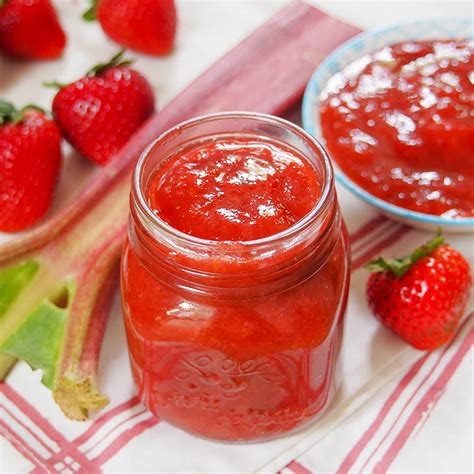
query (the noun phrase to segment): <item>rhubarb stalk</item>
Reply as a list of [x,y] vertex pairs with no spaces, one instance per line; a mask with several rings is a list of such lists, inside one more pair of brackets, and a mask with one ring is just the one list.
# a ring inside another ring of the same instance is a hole
[[117,277],[119,255],[126,234],[131,173],[137,158],[146,145],[171,126],[197,115],[228,110],[246,110],[280,114],[296,104],[301,98],[305,85],[314,69],[324,56],[342,42],[359,31],[355,28],[329,17],[311,6],[298,2],[292,2],[209,69],[159,113],[149,119],[71,205],[35,229],[16,240],[0,246],[0,353],[0,375],[5,374],[15,357],[24,360],[33,367],[43,371],[42,383],[51,390],[56,401],[69,419],[86,420],[90,411],[97,411],[107,404],[107,398],[99,392],[96,378],[98,357]]

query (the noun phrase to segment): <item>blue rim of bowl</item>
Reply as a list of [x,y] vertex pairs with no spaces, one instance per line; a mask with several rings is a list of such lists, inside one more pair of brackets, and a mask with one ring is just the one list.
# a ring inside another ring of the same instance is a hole
[[[362,32],[344,43],[325,58],[315,70],[308,83],[303,97],[302,110],[302,118],[303,128],[314,137],[320,140],[324,137],[318,137],[314,125],[313,114],[317,112],[313,104],[313,98],[318,97],[322,90],[319,86],[321,75],[335,59],[346,51],[353,49],[357,44],[369,37],[379,36],[398,29],[409,26],[426,25],[440,22],[445,23],[455,21],[467,25],[471,24],[471,20],[459,18],[446,18],[437,20],[426,20],[411,22],[406,22],[366,32]],[[334,169],[335,179],[361,199],[385,212],[404,219],[408,219],[424,223],[442,226],[474,226],[474,218],[449,218],[412,211],[385,201],[371,194],[356,184],[339,169],[336,162]]]

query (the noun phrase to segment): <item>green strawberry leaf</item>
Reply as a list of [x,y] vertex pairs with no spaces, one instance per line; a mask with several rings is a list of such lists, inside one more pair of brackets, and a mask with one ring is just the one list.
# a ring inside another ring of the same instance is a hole
[[372,272],[376,272],[389,271],[396,275],[396,277],[400,277],[410,270],[410,269],[416,262],[429,255],[446,240],[439,230],[436,236],[421,246],[414,250],[414,252],[409,255],[400,258],[390,259],[386,259],[379,257],[365,265],[365,268]]
[[12,120],[14,115],[16,111],[15,107],[11,103],[1,100],[0,101],[0,125],[1,125],[8,122]]
[[95,21],[97,18],[97,8],[98,0],[91,0],[91,5],[89,9],[85,11],[82,15],[82,19],[89,22]]
[[86,76],[97,76],[103,73],[108,69],[113,67],[124,66],[128,66],[133,64],[134,60],[125,59],[124,61],[123,56],[127,50],[125,48],[118,51],[110,60],[106,62],[100,63],[91,68],[86,74]]
[[97,20],[96,11],[95,6],[91,7],[83,13],[82,18],[84,20],[90,22]]
[[47,82],[43,82],[42,85],[47,88],[51,88],[59,90],[71,84],[67,83],[61,83],[57,81],[45,81]]
[[4,124],[8,122],[12,122],[15,124],[21,122],[23,119],[26,111],[31,110],[35,110],[40,112],[45,113],[44,109],[34,104],[28,104],[21,108],[22,109],[17,109],[14,105],[6,101],[0,100],[0,125]]
[[[110,60],[94,65],[90,70],[86,72],[85,76],[99,76],[104,73],[107,69],[115,67],[124,66],[129,66],[134,63],[134,60],[127,59],[123,59],[123,56],[126,51],[125,47],[124,49],[119,50]],[[63,83],[56,81],[47,81],[42,83],[43,87],[51,88],[59,90],[71,84],[69,83]],[[1,123],[1,108],[0,110],[0,125]]]

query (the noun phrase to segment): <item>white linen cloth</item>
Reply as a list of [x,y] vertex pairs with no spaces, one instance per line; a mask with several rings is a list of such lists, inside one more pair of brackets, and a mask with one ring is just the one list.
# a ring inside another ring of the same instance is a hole
[[[417,352],[380,325],[369,312],[363,295],[367,272],[360,267],[364,261],[380,252],[390,256],[405,253],[426,240],[430,234],[407,228],[381,217],[373,210],[339,187],[339,199],[353,242],[353,271],[342,356],[343,365],[342,386],[328,412],[320,422],[302,433],[267,443],[233,445],[209,442],[189,435],[155,418],[136,400],[130,373],[118,296],[113,308],[104,343],[100,367],[100,389],[111,397],[111,404],[86,423],[67,421],[40,382],[40,376],[23,363],[16,364],[3,388],[0,403],[0,472],[6,472],[230,472],[278,472],[306,474],[316,472],[472,472],[472,371],[473,317],[468,317],[452,345],[430,353]],[[179,34],[174,54],[161,60],[129,52],[137,59],[136,67],[145,74],[156,90],[160,108],[200,73],[285,3],[278,1],[188,1],[179,2]],[[70,40],[64,58],[57,62],[15,63],[0,59],[0,97],[13,100],[19,105],[34,101],[48,108],[53,92],[41,87],[41,82],[55,79],[64,83],[79,77],[93,64],[111,56],[119,48],[104,37],[98,25],[82,23],[80,16],[87,2],[63,0],[55,2]],[[440,16],[467,16],[471,14],[468,2],[333,2],[315,2],[321,9],[363,28],[376,27],[402,20]],[[76,155],[65,145],[66,161],[52,213],[70,200],[96,171],[94,165]],[[449,235],[449,242],[467,257],[474,269],[473,235]],[[0,242],[13,237],[0,234]],[[473,309],[472,299],[467,314]]]

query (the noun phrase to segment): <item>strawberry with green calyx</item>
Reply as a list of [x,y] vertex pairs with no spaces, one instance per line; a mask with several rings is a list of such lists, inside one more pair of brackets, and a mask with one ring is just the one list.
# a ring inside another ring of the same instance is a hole
[[28,104],[20,109],[16,109],[16,107],[11,103],[6,101],[0,100],[0,125],[10,122],[16,124],[22,121],[25,116],[25,113],[29,110],[35,110],[44,114],[45,114],[45,110],[34,104]]
[[123,49],[107,63],[102,63],[94,67],[82,78],[70,84],[61,84],[54,82],[46,85],[60,88],[53,101],[53,114],[64,136],[80,153],[101,165],[106,165],[132,135],[154,111],[154,93],[149,83],[141,74],[130,68],[131,61],[123,59]]
[[379,258],[367,264],[366,268],[372,272],[367,283],[366,290],[368,304],[377,318],[415,348],[423,350],[433,350],[446,343],[452,338],[467,303],[472,283],[469,264],[461,254],[444,242],[444,237],[438,233],[433,239],[415,250],[412,254],[402,258],[390,260]]
[[54,59],[60,57],[66,44],[66,38],[50,0],[0,0],[0,50],[13,57],[23,59]]
[[173,0],[92,0],[90,9],[84,13],[83,18],[88,21],[98,19],[104,32],[115,42],[131,49],[150,55],[164,55],[170,53],[173,47],[176,31],[176,8]]
[[14,232],[26,229],[36,223],[46,212],[50,206],[60,169],[61,157],[61,136],[58,127],[45,113],[42,109],[34,105],[28,105],[20,109],[15,108],[13,104],[0,100],[0,231],[9,232]]

